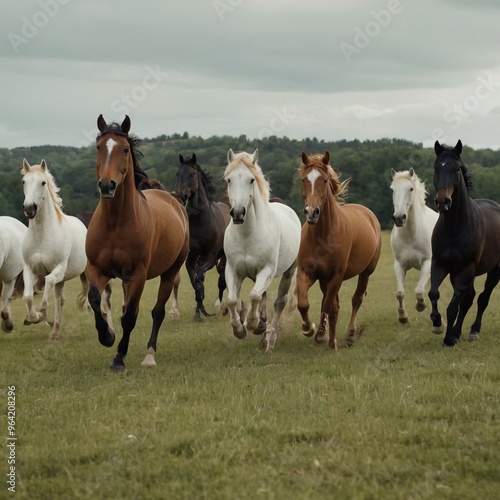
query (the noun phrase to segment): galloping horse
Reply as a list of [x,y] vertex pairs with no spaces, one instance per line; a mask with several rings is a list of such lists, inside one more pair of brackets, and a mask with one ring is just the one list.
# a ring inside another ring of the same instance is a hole
[[18,220],[14,218],[6,216],[0,216],[0,277],[1,285],[0,308],[2,321],[1,322],[1,327],[4,332],[10,332],[13,328],[13,323],[11,315],[11,302],[17,278],[21,275],[24,265],[22,250],[23,241],[27,233],[28,229],[25,225]]
[[[55,318],[49,340],[58,340],[59,336],[64,299],[63,291],[65,282],[80,275],[82,289],[77,298],[77,306],[81,309],[85,305],[88,288],[85,272],[86,262],[85,247],[86,227],[78,218],[64,214],[62,210],[62,201],[58,193],[59,189],[44,159],[40,164],[31,166],[24,158],[22,171],[23,177],[24,200],[23,209],[29,220],[28,231],[22,246],[23,257],[25,262],[23,274],[24,280],[24,297],[27,308],[26,324],[45,322],[50,292],[54,289],[55,301]],[[45,277],[45,287],[38,313],[33,307],[33,293],[36,282]]]
[[409,269],[416,269],[420,271],[419,279],[415,289],[416,303],[416,310],[420,312],[424,310],[426,306],[424,299],[425,287],[430,277],[431,259],[431,240],[432,232],[438,217],[438,213],[427,206],[425,202],[427,193],[424,184],[418,177],[412,168],[406,171],[397,172],[392,169],[392,181],[391,186],[394,210],[393,215],[394,226],[391,233],[390,242],[394,258],[394,270],[397,282],[398,318],[401,323],[406,325],[409,321],[405,306],[405,299],[404,280]]
[[186,267],[195,293],[196,307],[194,320],[201,321],[200,312],[205,316],[209,316],[204,306],[204,282],[206,272],[216,266],[219,275],[218,286],[219,291],[218,304],[222,301],[223,293],[226,287],[225,276],[225,264],[226,260],[223,248],[224,234],[226,228],[230,221],[229,206],[214,200],[215,190],[209,175],[198,165],[196,156],[193,152],[191,159],[185,159],[179,154],[180,165],[177,171],[177,177],[176,192],[185,204],[189,220],[190,240],[190,250],[186,262]]
[[447,325],[444,340],[444,346],[454,346],[460,337],[464,319],[473,302],[475,295],[474,282],[475,276],[487,274],[483,292],[479,296],[477,302],[478,308],[475,320],[471,327],[468,341],[478,340],[481,327],[482,317],[494,288],[500,280],[500,204],[486,199],[472,199],[468,192],[473,188],[470,174],[461,159],[462,145],[460,139],[454,147],[445,146],[436,141],[434,148],[436,155],[434,166],[434,186],[436,190],[435,201],[440,214],[432,236],[431,286],[428,294],[432,304],[431,318],[433,325],[432,331],[439,334],[443,332],[441,317],[437,307],[439,296],[439,286],[449,273],[453,290],[453,296],[447,308]]
[[146,356],[142,365],[155,365],[158,332],[165,316],[165,305],[171,293],[177,275],[186,258],[189,248],[189,229],[186,211],[178,201],[168,192],[158,189],[138,190],[137,186],[146,175],[138,164],[136,147],[139,139],[129,133],[131,122],[127,115],[121,125],[116,123],[107,124],[101,114],[97,121],[99,132],[96,141],[97,152],[96,167],[100,200],[89,226],[86,241],[86,249],[88,260],[87,273],[90,285],[89,302],[94,312],[99,341],[104,346],[111,347],[115,340],[115,334],[107,319],[108,314],[100,297],[111,278],[121,278],[124,290],[123,315],[121,319],[123,334],[110,369],[123,372],[131,333],[135,326],[139,310],[139,304],[146,280],[160,276],[160,284],[156,303],[152,311],[153,323]]
[[[309,337],[315,334],[315,341],[319,344],[326,344],[327,320],[329,327],[329,339],[328,344],[331,349],[337,350],[336,329],[339,307],[339,291],[343,281],[358,275],[357,287],[352,298],[352,312],[345,339],[348,345],[352,344],[356,334],[356,315],[363,301],[370,275],[374,272],[379,259],[381,248],[381,236],[380,225],[375,215],[366,207],[356,204],[346,204],[342,206],[343,201],[342,196],[346,191],[349,181],[340,182],[339,176],[330,165],[330,155],[328,151],[323,155],[308,156],[302,152],[302,164],[299,169],[302,185],[302,194],[307,223],[303,224],[297,271],[297,306],[302,318],[302,333]],[[308,290],[318,279],[323,294],[320,323],[318,330],[309,318]]]
[[[243,153],[236,154],[229,148],[228,155],[228,165],[224,174],[231,207],[230,211],[231,219],[224,236],[224,249],[227,259],[225,276],[228,288],[228,307],[234,335],[243,340],[248,329],[257,334],[263,333],[261,344],[266,352],[273,349],[276,341],[280,317],[286,303],[287,296],[296,266],[296,260],[300,242],[300,220],[291,208],[281,203],[269,203],[270,187],[257,162],[258,156],[257,149],[253,154]],[[277,297],[274,304],[274,315],[271,325],[259,322],[258,310],[263,296],[273,279],[281,275]],[[241,286],[245,278],[249,278],[256,283],[250,293],[251,306],[245,321],[241,318],[242,304],[240,297]]]

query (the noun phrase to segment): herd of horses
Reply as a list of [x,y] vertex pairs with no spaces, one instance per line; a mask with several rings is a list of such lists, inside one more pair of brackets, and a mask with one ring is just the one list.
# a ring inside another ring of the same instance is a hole
[[[339,291],[344,280],[357,277],[357,285],[352,298],[352,311],[343,342],[349,347],[360,334],[355,320],[381,253],[381,231],[378,219],[365,205],[344,202],[350,179],[340,181],[341,174],[330,165],[330,154],[302,154],[299,170],[306,223],[302,224],[294,210],[270,195],[270,186],[258,162],[258,153],[228,152],[224,178],[227,189],[222,200],[217,197],[210,175],[201,168],[194,153],[188,160],[180,154],[175,191],[169,192],[159,183],[149,178],[139,164],[138,138],[130,132],[130,118],[108,124],[100,114],[97,121],[96,170],[99,203],[87,229],[77,218],[64,214],[58,188],[44,160],[33,166],[24,160],[22,170],[24,210],[29,226],[9,216],[0,217],[1,329],[12,332],[11,300],[20,276],[24,277],[25,324],[46,322],[49,297],[54,290],[55,311],[50,340],[59,339],[66,281],[79,276],[83,287],[76,302],[82,308],[87,305],[93,310],[99,343],[110,348],[116,340],[111,313],[111,280],[118,277],[122,281],[123,299],[121,323],[122,335],[110,369],[123,372],[131,334],[136,324],[141,297],[147,280],[159,277],[157,299],[152,310],[152,327],[143,366],[155,365],[158,333],[166,314],[165,306],[173,291],[175,298],[170,314],[177,314],[177,294],[181,268],[185,264],[196,298],[194,321],[210,315],[204,307],[204,283],[206,272],[215,267],[218,273],[218,305],[227,287],[227,310],[234,335],[241,339],[250,331],[260,336],[263,351],[270,351],[275,347],[281,314],[291,296],[295,294],[303,334],[336,352]],[[409,322],[405,306],[404,278],[409,269],[421,270],[415,291],[417,311],[425,310],[425,287],[430,278],[431,321],[433,333],[444,333],[444,345],[453,347],[461,336],[462,324],[475,296],[474,278],[486,273],[484,291],[478,296],[478,311],[467,340],[477,340],[490,295],[500,279],[500,205],[493,201],[470,197],[471,176],[461,159],[462,144],[451,147],[435,143],[434,181],[436,212],[426,205],[426,188],[413,169],[392,173],[393,215],[394,225],[390,240],[397,284],[398,318],[402,324]],[[318,281],[323,296],[318,326],[309,317],[308,291]],[[446,327],[438,310],[439,286],[449,274],[454,293],[446,311]],[[280,277],[272,321],[267,318],[266,291],[275,277]],[[254,282],[246,305],[241,297],[242,282],[248,278]],[[44,290],[38,310],[34,308],[33,295],[37,287]]]

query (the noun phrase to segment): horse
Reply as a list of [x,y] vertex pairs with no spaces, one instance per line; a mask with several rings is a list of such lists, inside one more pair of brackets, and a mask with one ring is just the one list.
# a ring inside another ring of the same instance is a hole
[[[339,308],[339,291],[344,280],[358,276],[357,286],[352,299],[352,312],[345,336],[345,343],[351,346],[359,333],[356,328],[356,315],[364,299],[369,279],[375,270],[380,256],[381,248],[381,231],[379,222],[375,215],[366,207],[358,204],[344,204],[344,199],[350,179],[340,182],[340,175],[330,166],[330,154],[327,150],[324,155],[318,154],[310,156],[303,152],[299,172],[302,183],[302,195],[306,220],[302,228],[296,280],[297,304],[302,320],[302,334],[308,337],[315,335],[316,344],[326,344],[327,322],[329,329],[328,347],[337,352],[336,330]],[[309,314],[308,290],[318,279],[323,296],[319,328],[310,321]]]
[[412,167],[409,170],[398,172],[391,168],[392,178],[391,189],[394,209],[393,216],[394,225],[391,232],[390,241],[391,249],[394,256],[394,270],[397,283],[398,319],[401,324],[408,324],[409,321],[405,306],[405,298],[404,281],[408,270],[415,269],[420,271],[419,279],[415,289],[416,305],[416,310],[420,312],[426,308],[424,297],[425,287],[430,277],[431,261],[431,240],[432,232],[439,214],[425,204],[427,193],[424,182],[420,180]]
[[[225,275],[228,291],[228,300],[227,305],[234,335],[240,339],[244,339],[248,330],[261,335],[261,345],[265,352],[272,351],[276,343],[280,317],[287,301],[287,297],[296,267],[296,260],[300,242],[301,223],[294,210],[282,203],[269,203],[270,186],[258,164],[258,149],[252,155],[244,152],[235,154],[230,148],[227,157],[228,164],[224,173],[230,205],[231,220],[224,235],[224,249],[227,260]],[[265,317],[259,318],[258,311],[264,294],[274,278],[281,276],[276,299],[274,303],[274,316],[270,325],[264,321]],[[240,292],[243,281],[249,277],[255,284],[250,292],[250,307],[245,320],[242,316],[242,302],[240,298]]]
[[195,321],[202,321],[201,314],[206,317],[210,316],[203,304],[205,294],[204,289],[205,273],[215,266],[219,275],[218,284],[218,305],[222,302],[223,293],[226,287],[225,276],[225,266],[226,260],[223,248],[224,233],[230,220],[229,209],[228,205],[215,200],[216,189],[209,174],[202,169],[197,162],[197,156],[193,153],[190,159],[185,159],[179,154],[180,165],[176,173],[177,179],[175,191],[185,205],[188,214],[190,235],[190,249],[186,262],[186,266],[191,283],[195,293],[196,306],[194,318]]
[[110,369],[117,372],[123,372],[131,333],[136,325],[140,301],[146,281],[159,276],[160,282],[156,302],[152,310],[152,329],[142,366],[155,366],[158,333],[165,316],[165,305],[170,296],[179,272],[186,259],[189,249],[189,228],[186,210],[176,198],[166,191],[159,189],[139,190],[138,186],[147,176],[138,163],[138,138],[130,133],[131,121],[127,114],[121,124],[113,123],[108,124],[100,114],[97,120],[99,133],[96,139],[96,174],[98,181],[99,202],[88,229],[85,247],[88,259],[87,274],[90,284],[88,298],[94,314],[98,340],[103,346],[110,347],[114,344],[115,335],[102,294],[111,278],[121,278],[124,292],[123,314],[121,318],[122,336]]
[[23,241],[27,233],[28,229],[23,223],[13,217],[5,216],[0,216],[0,271],[1,293],[0,297],[1,327],[4,332],[11,332],[13,329],[13,323],[11,313],[11,301],[13,297],[16,281],[22,275],[24,264],[22,249]]
[[[25,158],[22,166],[24,198],[23,208],[25,216],[29,219],[28,230],[22,246],[22,251],[24,262],[23,274],[24,280],[24,298],[27,309],[25,324],[39,323],[46,320],[49,295],[54,289],[55,305],[55,314],[52,331],[49,337],[51,341],[59,340],[64,299],[64,282],[79,276],[82,288],[77,297],[77,306],[82,310],[86,304],[88,285],[85,273],[86,261],[85,248],[86,226],[76,217],[64,214],[59,189],[44,159],[39,165],[31,166]],[[34,307],[33,300],[34,287],[38,280],[45,278],[44,293],[37,312]]]
[[443,345],[451,347],[457,343],[460,337],[464,319],[475,298],[474,280],[476,276],[487,274],[483,292],[478,296],[476,317],[471,327],[468,340],[473,341],[479,339],[483,315],[493,290],[500,280],[500,205],[492,200],[471,198],[470,193],[473,187],[470,173],[461,159],[462,143],[459,139],[454,147],[443,145],[436,141],[434,147],[436,158],[434,164],[434,186],[436,191],[435,200],[439,215],[432,237],[431,285],[428,295],[432,305],[431,319],[433,333],[442,334],[444,329],[437,305],[440,296],[438,287],[449,273],[453,290],[453,295],[446,311],[447,323]]

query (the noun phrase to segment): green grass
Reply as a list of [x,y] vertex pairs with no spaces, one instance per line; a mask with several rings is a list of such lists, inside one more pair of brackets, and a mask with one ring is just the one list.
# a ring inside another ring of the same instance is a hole
[[[125,375],[112,373],[107,368],[115,352],[99,345],[91,315],[74,309],[77,282],[68,282],[61,342],[48,344],[48,325],[23,326],[24,303],[15,301],[15,331],[0,338],[0,379],[4,410],[0,435],[7,437],[7,386],[16,385],[16,449],[17,497],[29,499],[53,499],[57,498],[280,499],[342,498],[369,499],[493,498],[498,495],[500,472],[500,376],[499,293],[495,291],[484,319],[482,339],[476,343],[460,342],[454,349],[442,349],[441,338],[430,333],[429,308],[421,314],[414,310],[413,292],[418,273],[411,272],[406,287],[411,327],[398,325],[391,249],[385,232],[383,258],[370,283],[358,322],[369,327],[355,347],[332,354],[300,334],[300,318],[296,311],[285,317],[274,353],[264,354],[258,348],[259,339],[250,334],[243,342],[232,336],[228,317],[212,317],[199,324],[193,323],[194,294],[185,274],[180,290],[182,319],[165,321],[160,335],[156,368],[142,368],[157,282],[150,283],[144,292],[138,324],[132,336]],[[350,310],[350,298],[355,282],[351,280],[342,288],[339,330],[343,335]],[[207,277],[207,308],[212,311],[216,295],[216,273],[212,270]],[[317,285],[311,292],[312,317],[318,321],[320,294]],[[114,285],[114,320],[118,330],[121,289]],[[451,292],[448,282],[442,288],[441,312],[445,310]],[[2,477],[7,478],[7,447],[0,458]],[[0,488],[0,499],[9,497],[6,481]],[[467,329],[473,320],[474,306],[464,324]]]

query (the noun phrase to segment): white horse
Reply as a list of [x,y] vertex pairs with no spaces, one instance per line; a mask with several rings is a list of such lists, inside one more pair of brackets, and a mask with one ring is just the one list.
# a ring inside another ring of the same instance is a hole
[[[228,307],[234,335],[241,339],[245,337],[248,329],[256,334],[263,333],[261,344],[266,352],[273,349],[276,341],[280,317],[287,300],[287,296],[296,266],[296,260],[300,244],[301,224],[299,218],[291,208],[281,203],[270,203],[269,199],[270,187],[257,163],[258,153],[257,149],[253,154],[243,153],[236,154],[229,148],[228,155],[228,165],[224,174],[231,208],[230,212],[231,220],[226,230],[224,240],[224,249],[227,260],[225,275],[228,292]],[[270,326],[265,320],[265,314],[259,318],[259,308],[262,298],[273,279],[282,275],[274,308],[274,316]],[[240,297],[241,286],[246,277],[256,282],[250,293],[250,308],[245,320],[242,316],[242,303]]]
[[[24,202],[23,209],[29,220],[28,231],[23,243],[22,250],[25,263],[23,272],[25,285],[24,297],[27,309],[26,324],[46,321],[46,314],[50,292],[54,289],[55,303],[55,318],[49,340],[58,340],[64,299],[63,289],[65,282],[79,275],[83,288],[76,301],[80,310],[86,303],[88,287],[85,271],[87,260],[85,252],[86,227],[78,218],[64,214],[62,210],[62,200],[58,194],[59,190],[43,159],[39,165],[31,166],[24,158],[22,171],[23,177]],[[45,278],[45,287],[38,313],[33,307],[33,287],[39,278]]]
[[391,233],[390,242],[394,258],[394,270],[397,282],[398,318],[402,325],[409,322],[405,306],[404,280],[408,270],[413,269],[420,270],[420,276],[415,290],[417,311],[423,311],[426,307],[424,296],[425,287],[430,277],[431,259],[431,236],[439,214],[425,205],[425,200],[427,194],[424,183],[417,176],[412,167],[407,171],[396,172],[392,168],[392,181],[391,186],[394,210],[393,216],[394,226]]
[[14,218],[6,216],[0,216],[0,280],[2,285],[0,298],[1,322],[2,331],[9,332],[13,330],[13,322],[11,316],[11,302],[17,278],[23,271],[24,262],[22,252],[22,245],[28,229],[25,225],[18,220]]

